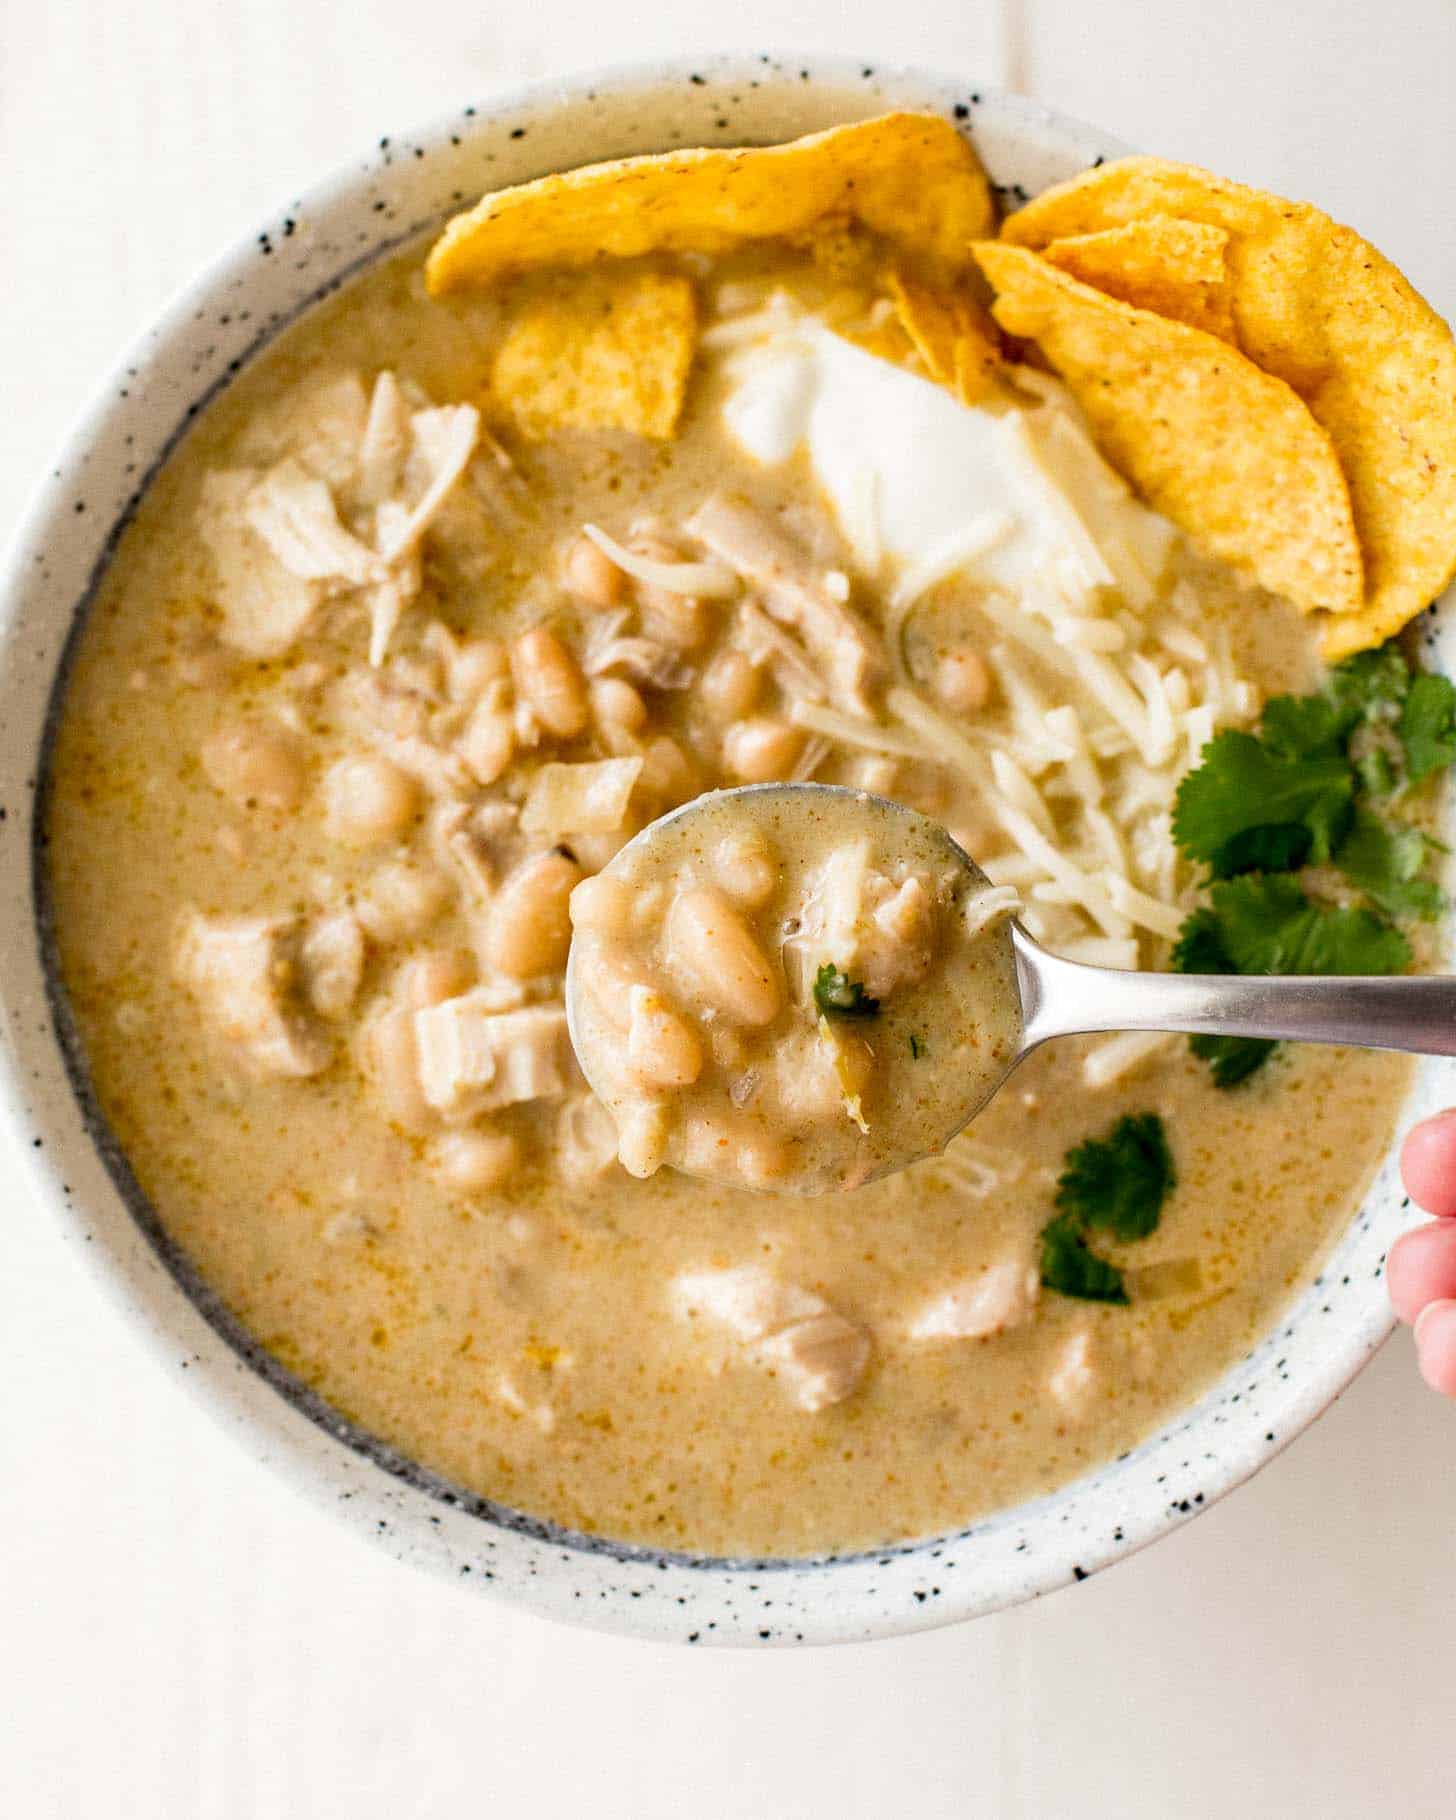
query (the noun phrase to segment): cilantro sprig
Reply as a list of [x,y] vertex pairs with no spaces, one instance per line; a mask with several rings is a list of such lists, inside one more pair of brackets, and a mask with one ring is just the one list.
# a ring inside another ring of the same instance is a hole
[[[1229,730],[1205,746],[1200,765],[1184,778],[1176,797],[1173,832],[1186,856],[1206,863],[1213,878],[1299,869],[1304,864],[1338,863],[1351,839],[1369,866],[1371,836],[1356,809],[1359,794],[1390,796],[1402,793],[1456,760],[1456,688],[1446,677],[1412,672],[1397,646],[1386,646],[1335,666],[1320,693],[1274,698],[1266,705],[1258,734]],[[1410,852],[1385,857],[1397,882],[1409,883],[1413,874],[1398,869]]]
[[1456,688],[1447,677],[1422,672],[1412,679],[1397,724],[1397,733],[1404,750],[1408,781],[1415,783],[1456,761]]
[[[1179,971],[1215,973],[1391,973],[1408,968],[1412,949],[1393,919],[1437,917],[1445,904],[1441,892],[1426,872],[1435,843],[1409,822],[1376,813],[1370,799],[1397,800],[1429,776],[1456,761],[1456,688],[1444,677],[1412,672],[1399,647],[1389,644],[1336,665],[1314,695],[1277,697],[1267,702],[1257,734],[1226,730],[1204,747],[1201,764],[1184,778],[1175,803],[1173,835],[1185,855],[1208,865],[1211,903],[1186,921],[1172,958]],[[1210,1064],[1216,1086],[1233,1087],[1260,1070],[1276,1045],[1259,1039],[1199,1036],[1190,1039],[1192,1051]],[[1333,865],[1366,901],[1362,908],[1320,904],[1292,875],[1307,865]]]
[[1070,1298],[1104,1302],[1126,1306],[1129,1300],[1122,1270],[1089,1249],[1081,1222],[1073,1216],[1063,1215],[1049,1222],[1041,1231],[1040,1280],[1044,1287]]
[[[1277,1046],[1272,1040],[1243,1037],[1196,1035],[1189,1038],[1191,1053],[1209,1063],[1215,1086],[1226,1090],[1244,1082],[1267,1062]],[[1231,974],[1238,972],[1225,947],[1219,915],[1214,909],[1205,907],[1186,918],[1171,957],[1175,971],[1200,974]]]
[[1055,1199],[1058,1215],[1041,1230],[1041,1283],[1055,1292],[1080,1299],[1126,1304],[1128,1298],[1121,1269],[1090,1249],[1090,1232],[1103,1231],[1122,1243],[1147,1238],[1158,1226],[1166,1199],[1176,1185],[1176,1170],[1161,1118],[1149,1113],[1121,1117],[1104,1138],[1087,1140],[1068,1152]]
[[1358,804],[1353,825],[1336,858],[1340,870],[1368,899],[1389,916],[1430,920],[1440,915],[1444,897],[1435,883],[1423,875],[1430,849],[1436,845],[1416,827],[1386,820]]
[[1182,780],[1176,799],[1172,833],[1187,856],[1207,862],[1213,877],[1226,878],[1244,872],[1294,869],[1308,862],[1326,863],[1350,826],[1354,802],[1354,774],[1345,753],[1332,750],[1292,751],[1243,731],[1220,732],[1204,750],[1201,765]]
[[826,1017],[865,1018],[877,1015],[880,1007],[878,998],[871,996],[860,981],[854,979],[831,962],[825,962],[817,971],[812,989],[815,1006]]

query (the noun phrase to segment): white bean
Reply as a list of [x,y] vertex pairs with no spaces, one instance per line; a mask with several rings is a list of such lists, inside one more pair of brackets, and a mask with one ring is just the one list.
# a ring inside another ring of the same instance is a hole
[[671,1125],[666,1109],[658,1103],[639,1102],[624,1109],[619,1121],[618,1136],[618,1160],[628,1173],[639,1178],[645,1178],[655,1173],[665,1160]]
[[569,902],[571,920],[574,928],[606,933],[619,933],[630,927],[632,921],[634,890],[623,880],[599,875],[584,879],[573,889]]
[[444,911],[453,895],[448,881],[435,869],[402,860],[383,865],[373,876],[356,907],[359,920],[370,937],[379,943],[389,943],[422,934]]
[[575,860],[561,850],[551,850],[524,861],[507,877],[492,904],[486,930],[486,956],[491,966],[513,978],[526,978],[557,971],[565,965],[571,934],[569,903],[573,889],[582,881],[582,870]]
[[564,560],[562,574],[564,585],[582,604],[597,610],[605,610],[617,604],[623,593],[625,578],[623,573],[594,541],[581,534],[571,544]]
[[638,779],[638,790],[669,807],[687,801],[699,792],[699,778],[693,763],[670,735],[660,735],[648,741],[642,752],[644,763]]
[[643,698],[630,682],[615,677],[600,677],[589,685],[589,696],[594,720],[604,732],[638,733],[646,723],[648,712]]
[[866,754],[854,759],[845,767],[844,781],[851,786],[882,796],[893,796],[900,774],[900,765],[894,758],[872,754]]
[[725,770],[747,784],[787,779],[803,750],[804,736],[802,730],[770,717],[758,717],[737,723],[729,728],[724,738],[722,753]]
[[511,649],[510,662],[517,692],[544,730],[559,738],[573,738],[585,729],[588,718],[588,700],[584,681],[576,660],[566,645],[547,628],[537,627],[518,636]]
[[322,788],[325,834],[342,845],[358,849],[398,842],[418,810],[418,788],[414,779],[384,757],[357,754],[339,759],[325,773]]
[[450,655],[448,661],[448,689],[453,700],[474,701],[492,685],[507,680],[511,672],[505,646],[499,640],[486,638],[461,643]]
[[720,651],[708,665],[699,682],[697,693],[698,699],[713,719],[721,723],[742,719],[750,713],[761,696],[762,674],[743,652],[731,647]]
[[479,783],[487,786],[497,781],[509,765],[515,749],[515,722],[510,709],[492,698],[497,692],[492,685],[491,692],[475,706],[455,745],[461,758]]
[[755,1028],[770,1023],[782,1005],[782,986],[744,918],[722,892],[709,886],[681,892],[674,900],[667,917],[667,944],[670,961],[702,1003],[734,1022]]
[[203,742],[200,753],[203,770],[213,786],[240,808],[262,807],[285,812],[296,808],[303,795],[305,767],[295,739],[285,730],[251,723],[237,723],[215,729]]
[[631,994],[627,1050],[628,1063],[633,1074],[644,1087],[673,1088],[691,1085],[700,1074],[703,1058],[702,1045],[692,1027],[671,1005],[663,995],[647,986],[636,986]]
[[941,656],[936,666],[933,689],[941,704],[956,713],[975,714],[986,706],[992,693],[993,677],[988,665],[978,652],[962,646]]
[[746,835],[721,839],[714,852],[714,875],[718,883],[738,901],[752,908],[761,907],[771,896],[778,882],[779,868],[777,860],[760,841]]

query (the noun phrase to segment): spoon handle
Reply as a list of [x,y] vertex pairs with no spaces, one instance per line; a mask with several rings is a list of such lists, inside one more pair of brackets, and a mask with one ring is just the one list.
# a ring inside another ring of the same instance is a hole
[[1238,976],[1137,973],[1087,966],[1049,955],[1015,927],[1013,933],[1023,1006],[1023,1053],[1052,1037],[1099,1032],[1144,1030],[1282,1039],[1448,1056],[1456,1055],[1456,978],[1424,976]]

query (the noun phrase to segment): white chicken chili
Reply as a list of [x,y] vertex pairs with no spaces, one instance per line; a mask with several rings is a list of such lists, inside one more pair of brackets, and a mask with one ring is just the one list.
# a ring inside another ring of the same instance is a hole
[[664,1164],[733,1184],[801,1193],[857,1187],[886,1169],[942,1149],[1001,1081],[1016,1054],[1021,1014],[1007,920],[1018,900],[971,872],[934,824],[861,791],[756,786],[706,797],[649,829],[571,896],[574,944],[568,983],[577,1056],[617,1127],[619,1161],[633,1175],[648,1176]]
[[[571,295],[670,299],[694,336],[692,373],[671,435],[540,424],[502,405],[502,372],[556,320],[561,283],[549,272],[428,299],[416,248],[365,274],[293,325],[202,414],[140,503],[80,634],[52,760],[46,856],[60,973],[101,1107],[167,1232],[264,1347],[345,1416],[459,1485],[575,1529],[695,1552],[790,1555],[868,1547],[955,1528],[1130,1447],[1245,1351],[1312,1270],[1387,1146],[1409,1066],[1393,1056],[1280,1050],[1227,1090],[1179,1038],[1070,1040],[1038,1052],[945,1154],[853,1191],[791,1198],[751,1192],[807,1159],[840,1184],[871,1171],[884,1133],[939,1118],[948,1044],[971,1075],[1014,1038],[1002,914],[1014,895],[1030,934],[1066,956],[1121,967],[1166,967],[1208,872],[1174,842],[1174,794],[1215,735],[1254,729],[1266,698],[1323,686],[1307,620],[1198,556],[1103,463],[1063,388],[1041,371],[1009,364],[968,404],[942,388],[887,315],[885,246],[863,227],[820,240],[593,265]],[[647,824],[710,789],[807,779],[895,800],[943,824],[1000,890],[978,935],[930,854],[907,863],[826,819],[681,851],[623,897],[614,859]],[[574,916],[613,1048],[636,1070],[621,1137],[572,1056],[563,987]],[[646,1168],[713,1139],[728,1128],[743,1189]],[[858,467],[836,429],[871,375],[878,429]],[[887,449],[897,421],[925,432]]]

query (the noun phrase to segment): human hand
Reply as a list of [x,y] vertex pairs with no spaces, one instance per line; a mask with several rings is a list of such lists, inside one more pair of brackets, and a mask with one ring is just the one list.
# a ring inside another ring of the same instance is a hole
[[1406,1136],[1401,1155],[1401,1172],[1406,1191],[1417,1205],[1437,1218],[1401,1236],[1389,1251],[1386,1268],[1388,1289],[1397,1318],[1413,1325],[1419,1367],[1426,1382],[1442,1394],[1456,1398],[1456,1110],[1452,1108],[1420,1123]]

